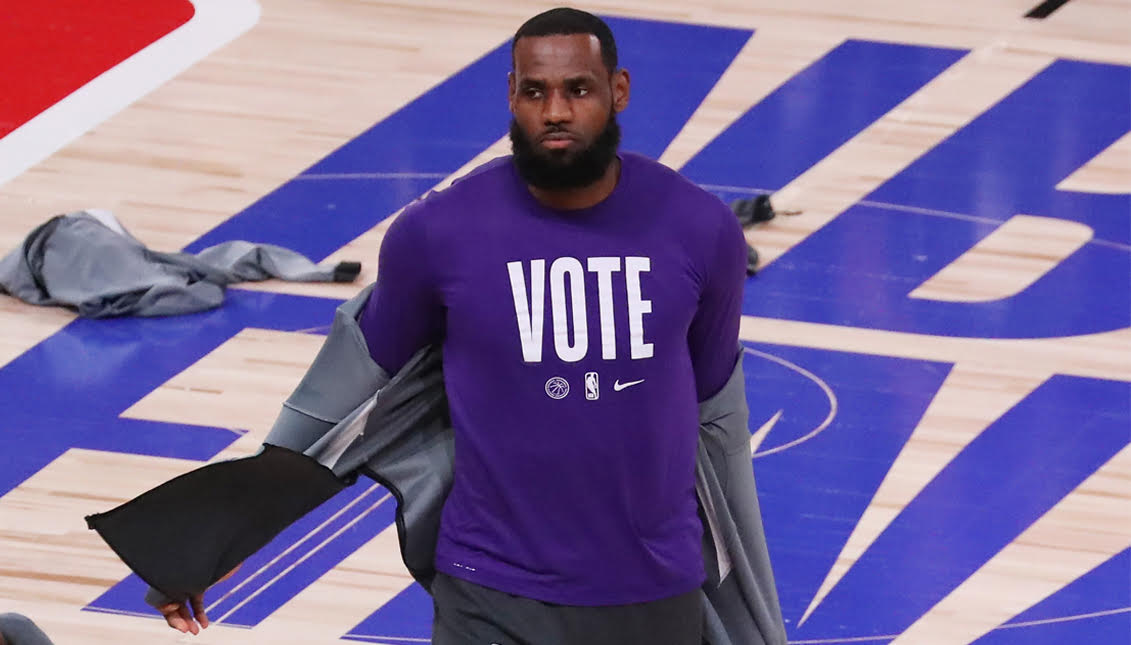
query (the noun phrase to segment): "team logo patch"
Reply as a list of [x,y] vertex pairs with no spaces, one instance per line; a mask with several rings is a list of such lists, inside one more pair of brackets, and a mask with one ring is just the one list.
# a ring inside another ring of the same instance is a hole
[[548,396],[553,399],[558,400],[565,398],[569,394],[570,388],[568,383],[564,378],[558,377],[552,377],[546,382],[545,389]]

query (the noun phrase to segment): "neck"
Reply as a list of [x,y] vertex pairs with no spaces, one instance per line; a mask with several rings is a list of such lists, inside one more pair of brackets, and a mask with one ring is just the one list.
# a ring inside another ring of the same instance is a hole
[[582,187],[564,190],[547,190],[528,185],[528,189],[538,202],[545,206],[558,210],[576,210],[592,207],[606,199],[614,190],[619,180],[621,163],[619,158],[614,157],[602,177],[593,183]]

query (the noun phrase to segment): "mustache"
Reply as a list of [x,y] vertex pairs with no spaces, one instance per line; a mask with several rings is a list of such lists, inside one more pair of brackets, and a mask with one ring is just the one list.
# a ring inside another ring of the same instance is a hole
[[573,154],[566,154],[564,150],[551,152],[538,149],[533,142],[551,136],[565,134],[576,139],[580,139],[573,130],[560,123],[547,123],[541,129],[527,134],[518,124],[517,119],[512,119],[509,134],[512,145],[513,163],[527,184],[540,188],[552,190],[572,189],[589,185],[601,177],[615,157],[620,141],[620,131],[615,112],[611,110],[603,131],[585,148]]
[[540,138],[553,134],[567,134],[574,135],[574,132],[570,129],[564,126],[556,124],[547,124],[542,130],[539,135]]

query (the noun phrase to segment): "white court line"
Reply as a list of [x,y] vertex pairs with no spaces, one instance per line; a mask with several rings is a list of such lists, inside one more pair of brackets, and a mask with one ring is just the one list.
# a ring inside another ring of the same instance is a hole
[[293,330],[289,330],[289,333],[316,334],[319,335],[324,335],[330,331],[332,325],[327,324],[301,329]]
[[827,645],[847,643],[863,643],[880,641],[885,640],[892,640],[899,635],[881,635],[879,636],[842,638],[820,639],[795,640],[788,641],[788,645]]
[[[858,204],[891,210],[950,218],[995,225],[1003,225],[1004,221],[983,217],[933,209],[865,200],[860,200]],[[1086,243],[1112,247],[1123,250],[1131,251],[1131,245],[1124,244],[1107,240],[1093,238]],[[1074,220],[1063,220],[1072,223],[1079,223]],[[1059,219],[1054,217],[1048,216],[1052,219]]]
[[1131,613],[1131,606],[1117,609],[1094,612],[1063,617],[1005,624],[998,626],[995,630],[1027,627],[1068,622],[1090,618],[1101,617],[1126,613]]
[[349,179],[443,179],[449,176],[447,173],[435,173],[394,172],[390,173],[333,173],[311,174],[300,174],[293,179],[297,180],[326,180]]
[[150,613],[114,609],[98,607],[84,607],[83,611],[116,615],[120,615],[140,618],[153,619],[161,619],[162,617],[155,609]]
[[[903,212],[935,216],[994,225],[1002,225],[1003,221],[991,218],[927,208],[910,206],[870,200],[861,200],[852,205],[861,205]],[[754,195],[767,194],[772,195],[775,191],[767,189],[751,187],[705,184],[701,183],[696,185],[705,190],[714,190]],[[1086,243],[1115,248],[1121,250],[1131,251],[1131,245],[1102,239],[1092,238]]]
[[776,191],[769,189],[755,187],[743,186],[717,185],[713,184],[699,183],[698,186],[703,189],[709,191],[714,190],[755,195],[766,194],[771,195]]
[[260,5],[254,0],[191,0],[196,11],[190,20],[84,85],[0,139],[0,186],[48,157],[102,122],[178,75],[254,26],[260,18]]
[[301,558],[286,568],[218,619],[217,622],[221,622],[230,616],[271,586],[280,579],[318,552],[343,533],[354,526],[362,519],[392,497],[391,492],[387,494],[370,507],[322,542]]
[[349,640],[358,640],[379,643],[391,642],[398,643],[431,643],[431,639],[427,639],[406,637],[380,636],[359,635],[355,634],[347,634]]
[[213,610],[222,602],[229,598],[283,558],[301,546],[328,525],[336,520],[358,503],[365,497],[379,488],[379,484],[374,484],[321,524],[310,531],[303,537],[273,559],[261,567],[240,583],[206,607],[206,613]]
[[[1131,613],[1131,607],[1079,614],[1054,618],[1006,624],[995,627],[992,631],[1070,622],[1092,618],[1101,617],[1126,613]],[[830,645],[852,643],[863,643],[888,639],[895,639],[899,635],[881,635],[877,636],[821,639],[790,640],[788,645]]]
[[838,408],[838,401],[833,391],[824,380],[807,370],[793,363],[779,357],[743,346],[745,352],[767,359],[790,369],[804,376],[819,386],[825,394],[829,402],[830,410],[825,419],[814,429],[800,438],[765,451],[754,454],[753,458],[762,457],[786,450],[814,438],[828,427],[837,414]]

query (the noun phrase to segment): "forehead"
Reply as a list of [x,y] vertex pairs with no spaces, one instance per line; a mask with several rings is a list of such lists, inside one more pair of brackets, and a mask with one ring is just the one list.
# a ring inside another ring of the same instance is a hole
[[530,36],[520,38],[515,46],[514,55],[515,75],[519,78],[540,78],[571,77],[589,73],[598,77],[606,75],[606,71],[601,55],[601,47],[598,38],[591,34],[571,34],[567,35]]

